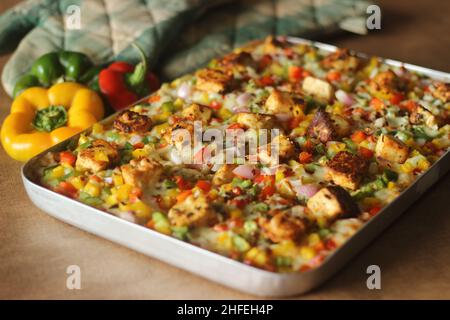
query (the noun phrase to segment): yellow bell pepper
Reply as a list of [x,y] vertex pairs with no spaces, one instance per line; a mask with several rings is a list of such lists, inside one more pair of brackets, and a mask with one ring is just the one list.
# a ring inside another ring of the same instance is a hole
[[104,112],[103,102],[97,93],[80,84],[69,82],[65,82],[54,85],[48,89],[37,87],[32,87],[22,92],[13,102],[10,113],[5,120],[1,129],[1,142],[8,155],[17,160],[25,161],[37,154],[91,126],[103,118]]

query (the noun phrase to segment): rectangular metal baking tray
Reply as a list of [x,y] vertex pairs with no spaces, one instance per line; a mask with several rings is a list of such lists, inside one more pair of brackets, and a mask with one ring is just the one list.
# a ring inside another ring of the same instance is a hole
[[[277,273],[265,271],[228,258],[122,219],[51,191],[37,184],[33,176],[33,170],[45,152],[62,150],[71,139],[76,139],[78,135],[53,147],[28,161],[22,169],[22,178],[27,193],[35,205],[52,216],[74,226],[168,263],[229,287],[258,296],[281,297],[304,293],[316,287],[334,274],[379,234],[450,169],[450,151],[448,151],[394,201],[368,222],[350,239],[327,258],[319,267],[305,272],[291,273]],[[450,74],[389,59],[384,59],[387,64],[395,66],[402,66],[441,81],[450,82]],[[335,51],[337,47],[304,39],[289,37],[290,42],[310,44],[326,51]],[[102,121],[106,123],[111,122],[112,116]],[[363,53],[360,57],[366,57]]]

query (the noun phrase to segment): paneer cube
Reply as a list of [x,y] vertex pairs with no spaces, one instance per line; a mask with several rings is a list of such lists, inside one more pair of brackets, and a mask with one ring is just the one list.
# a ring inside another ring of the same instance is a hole
[[123,179],[125,183],[132,186],[141,188],[145,188],[154,184],[158,181],[163,171],[163,166],[157,161],[147,157],[143,157],[139,159],[135,159],[131,160],[129,164],[122,165],[120,168],[122,173]]
[[213,185],[219,186],[228,183],[232,181],[235,176],[233,172],[233,171],[236,167],[236,165],[230,164],[224,164],[214,175],[212,181]]
[[401,79],[391,70],[380,72],[374,76],[371,80],[369,84],[370,89],[372,94],[376,95],[383,94],[381,95],[393,94],[402,90],[405,85]]
[[152,125],[152,121],[150,118],[143,114],[129,110],[125,110],[120,113],[116,118],[113,124],[114,128],[119,131],[126,133],[144,133],[150,130]]
[[407,160],[409,153],[409,147],[401,141],[393,136],[383,134],[378,138],[375,149],[375,153],[376,157],[380,158],[387,161],[402,164]]
[[258,152],[258,158],[262,163],[271,166],[276,165],[281,161],[279,160],[284,160],[289,158],[293,156],[295,152],[295,147],[292,141],[286,136],[282,134],[278,134],[280,135],[275,136],[269,144],[259,147]]
[[267,113],[272,115],[279,114],[287,114],[296,117],[303,115],[303,111],[305,107],[305,102],[301,98],[290,93],[277,90],[273,90],[267,99],[264,107]]
[[289,214],[284,212],[281,212],[274,215],[270,220],[266,219],[259,219],[258,223],[261,227],[263,231],[264,235],[272,241],[276,243],[286,240],[290,240],[295,241],[299,239],[305,232],[307,227],[306,221],[298,217]]
[[333,125],[333,127],[338,137],[344,137],[348,136],[351,132],[351,124],[349,120],[337,114],[331,113],[330,116],[331,121]]
[[247,129],[270,129],[274,127],[276,123],[276,120],[274,116],[266,114],[249,113],[245,112],[242,112],[237,114],[236,122],[240,124]]
[[330,83],[324,80],[323,80],[309,76],[304,79],[302,87],[305,94],[309,95],[317,99],[322,102],[327,102],[331,101],[334,95],[334,90]]
[[195,104],[192,104],[188,107],[182,110],[182,116],[189,119],[190,120],[195,120],[202,121],[202,123],[207,123],[209,119],[210,119],[212,114],[212,110],[206,106],[202,106],[198,104],[194,103]]
[[324,67],[328,69],[333,69],[341,71],[352,71],[357,69],[360,63],[359,59],[353,55],[351,53],[348,49],[342,48],[344,49],[339,49],[325,57],[321,62]]
[[316,219],[323,220],[328,223],[340,218],[348,218],[357,216],[360,212],[360,210],[356,203],[348,192],[340,186],[328,186],[320,190],[307,201],[307,206],[310,211],[313,218]]
[[352,190],[356,190],[359,186],[360,182],[367,170],[367,166],[366,161],[358,156],[346,151],[340,151],[327,163],[328,173],[328,178],[336,184],[348,189]]
[[409,119],[412,124],[418,124],[423,123],[427,126],[431,128],[435,128],[439,125],[440,121],[440,119],[424,107],[420,105],[417,104],[413,109],[410,115]]
[[77,170],[83,171],[87,171],[96,172],[106,169],[109,165],[114,163],[118,161],[119,155],[116,147],[104,140],[100,139],[97,139],[92,142],[90,146],[85,149],[80,150],[77,156],[76,165]]
[[163,131],[162,136],[165,141],[170,145],[174,145],[179,152],[185,148],[191,148],[193,143],[194,125],[191,121],[186,121],[186,119],[180,119],[175,122],[168,128]]
[[245,51],[240,51],[242,52],[234,52],[224,56],[223,58],[218,61],[219,65],[223,66],[227,68],[236,68],[239,70],[243,70],[247,67],[250,67],[256,69],[258,65],[250,53]]
[[201,192],[197,192],[190,195],[182,202],[178,203],[171,208],[168,213],[168,217],[172,225],[176,227],[181,227],[185,226],[189,227],[194,226],[199,227],[206,226],[210,226],[218,221],[217,215],[210,205],[207,198]]
[[433,96],[439,99],[443,102],[446,103],[450,102],[450,83],[436,82],[434,85],[434,89],[432,92]]
[[264,44],[264,53],[269,55],[276,54],[279,50],[284,48],[287,44],[285,40],[283,39],[276,38],[272,36],[269,36],[265,39]]
[[208,92],[222,93],[228,89],[233,79],[231,74],[219,69],[215,69],[207,68],[199,70],[196,74],[197,78],[196,87],[197,89],[202,90]]

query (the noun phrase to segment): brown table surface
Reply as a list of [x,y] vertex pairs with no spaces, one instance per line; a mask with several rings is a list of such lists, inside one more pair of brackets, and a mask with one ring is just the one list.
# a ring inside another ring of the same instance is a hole
[[[0,298],[17,299],[109,299],[249,299],[254,298],[204,279],[95,236],[52,218],[34,206],[28,198],[23,187],[20,176],[21,164],[8,158],[2,148],[0,155]],[[333,278],[312,292],[297,298],[318,299],[403,299],[450,298],[450,176],[448,173],[378,238]],[[388,57],[449,72],[450,42],[449,1],[386,1],[381,1],[383,13],[382,30],[363,36],[348,34],[324,40],[330,43],[381,56]],[[382,290],[367,290],[366,285],[366,267],[374,263],[381,267]],[[82,290],[66,290],[66,268],[70,265],[80,265]],[[0,122],[4,119],[9,109],[11,99],[1,89],[0,96]],[[18,1],[4,0],[0,2],[0,13]],[[0,56],[0,66],[4,65],[9,56]]]

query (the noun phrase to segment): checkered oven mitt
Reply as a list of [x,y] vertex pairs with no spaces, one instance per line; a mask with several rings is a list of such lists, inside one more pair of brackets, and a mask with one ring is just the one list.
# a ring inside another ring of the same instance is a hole
[[[164,77],[171,78],[195,69],[213,57],[222,54],[247,41],[273,34],[306,35],[311,36],[339,29],[339,22],[365,15],[366,1],[351,0],[156,0],[29,0],[12,8],[0,16],[0,51],[5,51],[15,46],[22,37],[17,49],[3,69],[2,82],[7,93],[11,95],[16,81],[29,70],[34,60],[45,53],[61,49],[84,52],[97,64],[119,59],[135,63],[138,57],[131,46],[131,42],[138,42],[150,58],[150,63],[153,67],[157,66]],[[72,14],[74,6],[80,9],[80,29],[67,28],[66,18]],[[202,19],[194,21],[205,12]]]
[[220,10],[215,10],[203,16],[185,30],[179,40],[172,44],[163,60],[161,74],[169,79],[174,78],[202,66],[205,62],[222,55],[252,40],[261,39],[270,34],[277,35],[303,36],[309,38],[315,38],[341,30],[345,30],[360,34],[366,34],[366,11],[371,2],[362,0],[243,0],[222,6]]

